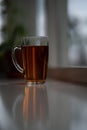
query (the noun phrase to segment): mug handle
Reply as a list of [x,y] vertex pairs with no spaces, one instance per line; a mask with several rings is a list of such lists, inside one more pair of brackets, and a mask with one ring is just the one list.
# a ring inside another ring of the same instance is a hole
[[23,74],[24,73],[24,69],[17,63],[17,61],[15,53],[16,50],[20,50],[21,52],[21,47],[14,47],[12,50],[12,60],[14,65],[19,72]]

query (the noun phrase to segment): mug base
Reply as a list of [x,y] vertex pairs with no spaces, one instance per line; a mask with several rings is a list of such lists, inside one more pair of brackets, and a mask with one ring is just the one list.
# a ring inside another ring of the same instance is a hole
[[41,85],[45,83],[45,81],[35,81],[33,82],[29,81],[25,81],[27,82],[27,86],[30,86]]

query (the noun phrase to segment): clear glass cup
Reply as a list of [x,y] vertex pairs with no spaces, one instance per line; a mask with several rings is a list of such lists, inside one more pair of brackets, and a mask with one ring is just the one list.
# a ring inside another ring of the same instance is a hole
[[[26,81],[29,85],[37,84],[41,84],[45,82],[46,80],[47,75],[48,61],[49,46],[48,45],[48,37],[44,36],[32,36],[30,37],[25,37],[23,38],[20,46],[17,46],[12,49],[12,60],[14,64],[14,65],[19,72],[25,75],[24,76],[24,77]],[[23,68],[17,63],[16,54],[16,50],[20,50],[21,52],[23,67]]]

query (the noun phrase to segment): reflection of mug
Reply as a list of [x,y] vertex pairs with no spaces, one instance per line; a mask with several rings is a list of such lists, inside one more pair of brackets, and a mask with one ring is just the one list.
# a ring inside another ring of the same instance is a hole
[[[23,38],[21,47],[15,47],[12,51],[12,59],[15,66],[18,71],[24,74],[24,76],[27,82],[30,84],[44,83],[46,79],[47,73],[48,57],[48,37],[37,36],[35,37],[25,37]],[[15,50],[17,49],[21,50],[23,64],[23,68],[21,68],[17,62],[15,54]]]
[[39,86],[27,87],[26,85],[25,90],[25,94],[23,95],[19,95],[16,99],[13,105],[13,109],[12,107],[13,113],[13,117],[16,122],[19,126],[20,127],[26,129],[24,128],[28,129],[29,128],[30,130],[39,129],[39,127],[43,128],[42,127],[46,128],[47,127],[48,119],[48,113],[49,115],[48,107],[48,103],[47,88],[46,86]]

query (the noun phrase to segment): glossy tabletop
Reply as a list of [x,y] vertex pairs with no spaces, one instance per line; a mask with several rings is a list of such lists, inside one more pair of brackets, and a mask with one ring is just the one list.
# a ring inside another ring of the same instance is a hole
[[69,83],[65,83],[56,81],[48,80],[47,81],[44,85],[34,86],[31,87],[27,86],[25,82],[21,80],[14,80],[16,81],[10,80],[3,80],[1,81],[0,82],[0,130],[87,130],[87,90],[86,86],[74,85]]

